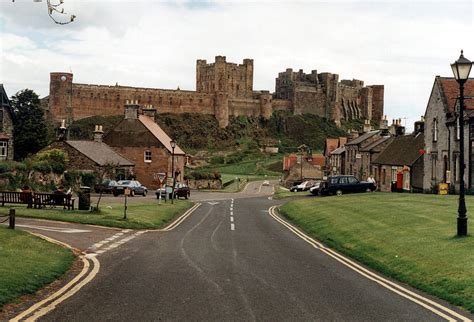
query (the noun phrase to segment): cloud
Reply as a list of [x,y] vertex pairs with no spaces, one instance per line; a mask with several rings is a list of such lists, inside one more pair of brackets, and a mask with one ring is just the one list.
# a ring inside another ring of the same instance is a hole
[[195,59],[213,60],[215,55],[226,55],[228,61],[241,63],[244,58],[254,58],[254,88],[274,90],[274,80],[278,73],[288,68],[338,73],[341,79],[362,79],[367,84],[385,84],[385,112],[392,117],[408,117],[407,125],[423,115],[435,75],[451,76],[449,64],[458,57],[460,48],[464,48],[467,57],[474,60],[474,45],[469,37],[473,30],[473,6],[471,1],[456,2],[406,1],[339,1],[331,2],[309,1],[284,2],[274,1],[188,1],[166,2],[162,1],[64,0],[65,11],[77,15],[77,21],[62,27],[52,23],[46,12],[45,3],[34,3],[30,0],[17,0],[13,3],[2,0],[0,17],[1,35],[1,79],[10,95],[25,87],[31,87],[44,96],[49,91],[49,73],[53,71],[73,71],[76,82],[153,87],[195,89]]

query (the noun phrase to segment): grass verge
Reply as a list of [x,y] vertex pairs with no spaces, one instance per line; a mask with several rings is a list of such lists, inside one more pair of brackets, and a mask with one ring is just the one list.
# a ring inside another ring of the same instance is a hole
[[54,281],[68,270],[74,261],[74,256],[70,250],[48,242],[42,239],[21,231],[8,229],[0,225],[0,309],[6,304],[25,294],[31,294],[46,285]]
[[[472,236],[461,238],[456,238],[457,196],[443,196],[418,194],[369,193],[334,197],[312,198],[292,201],[282,206],[279,212],[313,237],[349,256],[387,275],[474,312],[474,240]],[[474,209],[474,197],[466,196],[467,209]]]
[[189,201],[181,200],[175,200],[174,205],[169,202],[165,203],[163,202],[159,205],[156,203],[129,203],[127,211],[127,219],[123,219],[124,215],[124,208],[123,204],[115,203],[101,203],[100,212],[96,213],[94,212],[74,210],[74,211],[55,208],[39,209],[28,209],[23,206],[16,207],[16,216],[23,217],[37,218],[62,221],[122,228],[135,229],[156,229],[161,228],[176,217],[192,207],[193,203]]

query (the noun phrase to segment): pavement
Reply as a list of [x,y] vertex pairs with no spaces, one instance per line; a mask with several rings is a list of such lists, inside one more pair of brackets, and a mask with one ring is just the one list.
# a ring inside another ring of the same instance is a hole
[[143,231],[126,230],[17,218],[18,228],[40,233],[66,243],[85,252],[90,266],[84,276],[68,289],[78,288],[71,296],[61,295],[23,316],[44,321],[109,321],[194,320],[221,321],[225,320],[278,321],[296,320],[407,321],[469,320],[474,317],[465,311],[432,297],[380,276],[313,241],[281,219],[273,208],[283,202],[271,199],[274,185],[264,186],[257,182],[251,182],[242,193],[192,193],[192,198],[199,206],[184,216],[171,230]]

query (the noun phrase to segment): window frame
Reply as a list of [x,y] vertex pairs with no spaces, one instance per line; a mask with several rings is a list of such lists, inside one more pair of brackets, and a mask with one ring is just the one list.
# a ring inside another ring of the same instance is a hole
[[144,162],[147,163],[151,163],[152,161],[152,151],[150,150],[145,150],[144,153]]

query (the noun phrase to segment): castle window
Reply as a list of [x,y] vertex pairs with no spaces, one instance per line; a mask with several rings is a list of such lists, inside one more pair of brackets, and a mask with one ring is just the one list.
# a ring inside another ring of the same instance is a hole
[[189,101],[191,104],[193,102],[193,98],[190,98]]
[[159,104],[162,104],[162,97],[160,95],[159,100]]
[[116,97],[117,100],[120,100],[120,96],[119,93]]
[[8,152],[8,142],[6,141],[0,141],[0,160],[6,160]]
[[93,94],[92,92],[90,95],[90,96],[92,99],[94,95]]
[[201,99],[199,99],[199,103],[203,103],[203,100]]
[[149,163],[153,162],[152,161],[152,152],[148,150],[147,149],[144,153],[144,162]]
[[237,91],[239,91],[239,85],[237,85]]

